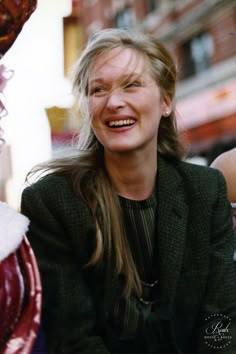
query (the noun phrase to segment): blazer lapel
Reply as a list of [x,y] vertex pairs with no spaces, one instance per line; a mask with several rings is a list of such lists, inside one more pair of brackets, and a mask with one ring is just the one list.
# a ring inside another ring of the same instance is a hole
[[[159,314],[161,319],[166,320],[170,319],[172,312],[172,307],[179,275],[181,268],[185,245],[188,211],[188,207],[185,201],[185,193],[183,185],[183,179],[173,165],[162,158],[158,156],[157,192],[158,204],[157,220],[158,226],[157,262],[158,266],[158,272],[160,291]],[[116,279],[113,261],[105,268],[105,278],[104,305],[107,311],[114,302],[115,296],[115,289]]]
[[158,156],[157,192],[158,200],[158,211],[157,215],[158,221],[158,242],[157,247],[158,267],[160,291],[160,316],[164,319],[169,319],[171,316],[174,297],[181,268],[185,246],[185,241],[187,228],[188,208],[186,204],[186,197],[183,185],[183,181],[181,176],[175,166]]

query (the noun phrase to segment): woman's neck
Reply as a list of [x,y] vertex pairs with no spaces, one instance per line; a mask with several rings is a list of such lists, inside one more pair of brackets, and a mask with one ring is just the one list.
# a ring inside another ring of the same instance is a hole
[[153,192],[155,188],[156,181],[157,163],[157,153],[150,156],[129,154],[128,152],[123,154],[113,154],[105,155],[105,163],[107,171],[117,191],[117,194],[128,199],[137,200],[143,200],[148,198]]

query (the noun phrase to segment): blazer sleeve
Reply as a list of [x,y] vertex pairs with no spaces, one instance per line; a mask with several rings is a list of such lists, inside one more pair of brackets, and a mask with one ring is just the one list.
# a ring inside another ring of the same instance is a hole
[[200,329],[197,331],[198,335],[196,350],[194,353],[201,354],[211,353],[228,354],[236,354],[236,276],[235,265],[233,261],[233,256],[235,248],[235,235],[233,234],[232,215],[231,206],[227,199],[225,181],[221,173],[217,171],[218,179],[217,197],[212,212],[212,229],[210,243],[210,255],[209,270],[207,288],[201,308],[198,324]]
[[[109,354],[101,337],[97,334],[96,325],[96,311],[91,294],[82,270],[82,257],[86,257],[86,251],[82,253],[83,248],[79,242],[89,236],[89,230],[88,221],[84,213],[85,208],[78,207],[75,195],[71,192],[65,192],[65,186],[58,183],[57,187],[41,182],[26,188],[23,192],[21,205],[22,213],[29,217],[31,222],[27,235],[35,252],[41,274],[43,291],[43,307],[42,316],[48,354]],[[78,256],[81,251],[81,257]]]

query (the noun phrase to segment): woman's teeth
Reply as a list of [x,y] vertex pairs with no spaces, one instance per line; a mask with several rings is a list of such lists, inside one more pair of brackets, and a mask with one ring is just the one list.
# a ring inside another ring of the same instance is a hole
[[112,121],[108,122],[108,126],[111,127],[118,127],[130,125],[134,124],[135,121],[132,119],[128,119],[126,120],[122,120]]

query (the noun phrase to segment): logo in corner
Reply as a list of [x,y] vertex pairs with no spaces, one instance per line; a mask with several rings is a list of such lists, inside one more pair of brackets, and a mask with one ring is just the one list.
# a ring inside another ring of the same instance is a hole
[[225,348],[231,343],[232,337],[230,334],[231,320],[228,316],[221,314],[212,314],[205,318],[206,324],[204,336],[204,340],[207,346],[214,349],[221,349]]

